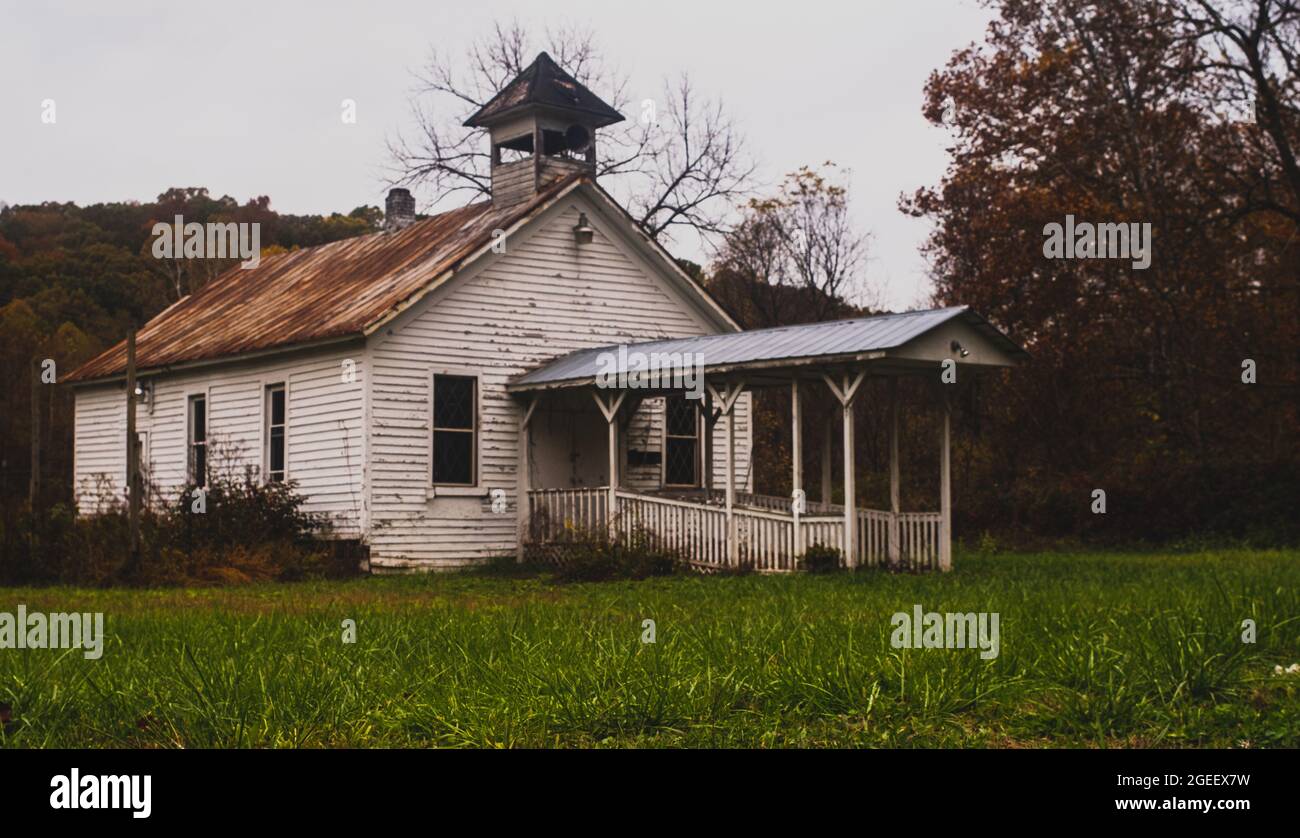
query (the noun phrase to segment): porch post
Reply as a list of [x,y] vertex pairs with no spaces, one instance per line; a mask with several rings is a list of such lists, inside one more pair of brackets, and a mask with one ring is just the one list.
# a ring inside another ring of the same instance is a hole
[[861,370],[852,381],[848,373],[842,374],[842,388],[829,375],[823,374],[825,382],[839,400],[842,406],[844,426],[843,432],[844,454],[844,553],[846,566],[851,569],[855,569],[857,565],[856,550],[856,534],[857,530],[855,493],[854,410],[856,396],[865,377],[865,370]]
[[617,509],[617,491],[619,484],[619,475],[618,416],[620,408],[627,394],[626,390],[620,392],[616,395],[610,393],[607,404],[598,390],[592,390],[592,396],[607,421],[608,426],[609,480],[606,517],[607,537],[612,539],[614,535],[614,525]]
[[531,500],[529,493],[531,486],[531,454],[530,450],[531,434],[531,418],[541,396],[529,396],[525,406],[522,406],[518,434],[517,475],[517,561],[522,564],[525,560],[525,542],[529,535],[531,512]]
[[889,562],[892,567],[898,567],[901,557],[901,550],[899,520],[900,508],[899,427],[899,418],[900,410],[898,392],[898,378],[894,376],[890,380],[891,423],[890,440],[890,514],[888,534],[888,542]]
[[[844,432],[843,436],[844,452],[844,467],[845,547],[844,551],[846,566],[851,569],[856,569],[857,564],[856,549],[856,521],[854,435],[854,399],[851,395],[843,401]],[[846,375],[844,381],[847,390],[848,380]]]
[[739,564],[738,536],[734,514],[735,488],[735,442],[734,407],[744,388],[744,380],[728,383],[724,389],[720,391],[711,384],[705,384],[712,398],[718,402],[724,420],[726,455],[725,519],[727,535],[727,552],[729,565],[735,566]]
[[[802,488],[802,438],[799,380],[796,375],[791,381],[792,419],[792,498],[797,497]],[[801,508],[797,502],[792,502],[793,523],[791,569],[794,569],[796,558],[803,553],[802,541]]]
[[951,570],[951,523],[952,517],[950,475],[950,434],[951,412],[950,400],[945,390],[942,405],[942,438],[940,488],[941,521],[940,526],[939,561],[940,571],[947,571]]
[[614,519],[617,506],[617,489],[619,484],[618,463],[618,436],[617,407],[614,411],[614,415],[608,419],[609,471],[609,483],[606,520],[608,538],[613,539],[614,529]]
[[738,565],[738,544],[736,524],[734,516],[735,444],[734,412],[728,409],[725,413],[726,463],[725,510],[727,533],[728,561],[730,565],[734,566]]

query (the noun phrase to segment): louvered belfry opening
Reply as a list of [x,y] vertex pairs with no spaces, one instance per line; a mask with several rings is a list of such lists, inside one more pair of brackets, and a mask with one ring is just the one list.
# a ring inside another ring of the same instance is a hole
[[525,69],[464,123],[468,127],[486,129],[491,147],[492,200],[496,204],[507,205],[529,200],[563,177],[577,173],[595,177],[597,169],[596,136],[597,129],[622,121],[624,117],[566,72],[544,51]]

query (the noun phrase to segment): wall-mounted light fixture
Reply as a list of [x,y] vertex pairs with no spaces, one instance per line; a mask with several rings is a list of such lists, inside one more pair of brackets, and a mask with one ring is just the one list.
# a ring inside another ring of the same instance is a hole
[[958,354],[964,358],[969,356],[970,352],[957,340],[952,340],[950,345],[953,352]]
[[153,387],[152,382],[137,380],[135,388],[135,396],[139,404],[152,407],[152,403]]
[[580,246],[588,244],[592,242],[594,235],[594,228],[591,227],[585,213],[580,213],[577,225],[573,229],[576,243]]

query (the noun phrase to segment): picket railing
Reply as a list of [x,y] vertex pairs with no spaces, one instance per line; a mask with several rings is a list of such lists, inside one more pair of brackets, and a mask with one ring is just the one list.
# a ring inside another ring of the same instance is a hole
[[618,514],[615,525],[620,535],[630,537],[636,534],[644,536],[654,548],[676,552],[694,566],[719,568],[725,566],[728,558],[726,514],[723,508],[712,505],[658,497],[620,490],[616,494],[618,505]]
[[[735,504],[742,506],[749,506],[777,511],[789,512],[792,504],[792,499],[787,497],[772,496],[746,492],[736,492],[735,497]],[[828,516],[836,514],[843,514],[843,506],[805,499],[805,514],[816,516]]]
[[608,489],[599,487],[586,488],[542,489],[529,491],[529,539],[535,543],[561,543],[574,540],[588,533],[604,530],[607,523]]
[[920,570],[939,569],[939,553],[941,522],[941,513],[912,512],[899,514],[899,531],[902,560],[910,568]]
[[[614,534],[626,538],[639,534],[657,549],[675,552],[700,569],[723,569],[737,564],[762,572],[789,572],[798,570],[800,554],[818,544],[844,553],[844,507],[809,502],[807,512],[799,516],[797,541],[795,517],[788,499],[737,492],[733,513],[736,542],[734,559],[729,549],[727,515],[718,498],[687,500],[619,489],[615,494]],[[527,537],[535,543],[559,544],[593,532],[603,533],[607,526],[608,488],[596,487],[572,489],[542,489],[529,491],[530,524]],[[918,570],[939,568],[940,513],[912,512],[898,514],[896,523],[900,559],[903,566]],[[876,566],[888,563],[891,526],[894,516],[888,511],[857,509],[856,553],[859,565]]]

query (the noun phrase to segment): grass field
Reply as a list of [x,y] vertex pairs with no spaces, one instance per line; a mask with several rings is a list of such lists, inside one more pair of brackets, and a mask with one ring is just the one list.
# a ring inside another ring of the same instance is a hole
[[[240,747],[345,746],[1176,746],[1267,747],[1300,745],[1300,675],[1275,676],[1272,668],[1300,661],[1300,552],[1227,551],[1184,555],[1106,554],[958,555],[952,574],[916,576],[868,572],[830,576],[669,578],[641,582],[559,585],[545,580],[462,574],[194,590],[11,589],[0,591],[0,611],[103,611],[107,637],[102,660],[86,661],[80,651],[0,649],[0,706],[6,746]],[[1000,614],[1000,655],[986,662],[975,649],[894,649],[890,616],[916,605],[935,611],[986,611]],[[343,644],[341,622],[357,620],[357,642]],[[1257,643],[1243,644],[1241,623],[1256,620]],[[656,643],[642,643],[642,620],[656,620]]]

